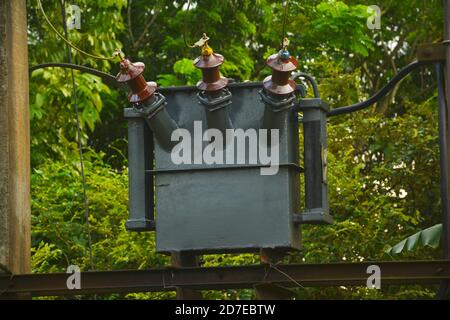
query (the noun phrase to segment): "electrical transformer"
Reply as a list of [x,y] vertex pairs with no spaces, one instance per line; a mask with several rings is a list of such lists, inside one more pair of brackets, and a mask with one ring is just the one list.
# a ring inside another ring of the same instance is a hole
[[[129,204],[129,217],[126,228],[133,231],[156,231],[156,250],[163,253],[187,251],[197,253],[256,252],[261,249],[300,250],[301,246],[300,225],[306,223],[331,223],[327,200],[326,118],[327,106],[318,98],[306,99],[301,96],[298,86],[291,76],[298,66],[298,62],[284,49],[268,58],[267,63],[273,73],[262,82],[231,83],[220,75],[219,69],[225,58],[214,52],[207,44],[208,38],[203,38],[202,53],[193,64],[202,71],[202,80],[194,87],[157,88],[155,83],[145,81],[142,75],[144,68],[143,63],[132,63],[124,58],[117,80],[128,84],[131,90],[129,97],[131,107],[125,109],[124,114],[128,122]],[[300,196],[301,180],[304,180],[304,199]],[[304,145],[299,145],[299,131],[303,133]]]

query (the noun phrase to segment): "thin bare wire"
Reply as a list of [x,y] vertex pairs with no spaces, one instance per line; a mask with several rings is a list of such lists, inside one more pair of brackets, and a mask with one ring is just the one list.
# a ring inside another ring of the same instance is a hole
[[[187,16],[184,20],[183,30],[182,34],[184,43],[186,47],[192,48],[192,46],[188,44],[186,39],[187,21]],[[188,0],[188,3],[186,11],[187,12],[186,16],[187,15],[190,9],[191,3],[191,2],[192,1]]]
[[[92,249],[92,241],[90,224],[89,219],[89,199],[87,193],[87,188],[85,176],[83,154],[83,147],[82,142],[80,120],[78,103],[77,88],[73,69],[71,69],[71,76],[73,93],[73,97],[76,117],[76,121],[77,139],[79,155],[80,171],[83,189],[84,206],[85,216],[86,230],[88,238],[89,261],[91,270],[94,270],[94,263]],[[67,38],[68,33],[65,18],[66,17],[65,10],[65,1],[60,0],[61,11],[62,21],[64,32]],[[72,57],[70,47],[66,45],[68,63],[72,63]]]
[[283,21],[282,34],[281,47],[284,48],[285,46],[284,44],[287,33],[286,35],[286,27],[288,14],[289,4],[289,2],[291,1],[287,0],[284,5],[284,14]]
[[73,44],[67,39],[67,36],[62,35],[51,22],[46,13],[42,5],[41,0],[37,0],[38,2],[38,6],[41,11],[44,18],[54,33],[56,33],[64,42],[75,50],[81,53],[82,54],[94,59],[111,61],[115,59],[116,59],[117,55],[115,52],[111,57],[107,57],[91,54],[77,47]]

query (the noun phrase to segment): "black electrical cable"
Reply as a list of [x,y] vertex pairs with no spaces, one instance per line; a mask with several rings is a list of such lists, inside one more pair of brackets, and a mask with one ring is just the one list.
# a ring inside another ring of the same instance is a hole
[[39,69],[53,67],[68,68],[84,72],[100,77],[104,83],[112,87],[123,89],[127,88],[125,84],[117,81],[113,75],[91,68],[84,66],[71,63],[43,63],[30,67],[28,71],[32,72]]
[[[71,75],[73,94],[74,103],[76,116],[76,120],[77,140],[79,152],[80,170],[83,188],[84,205],[85,213],[85,220],[88,238],[90,268],[94,271],[94,263],[92,251],[92,243],[91,230],[89,220],[89,199],[87,194],[87,190],[85,174],[84,167],[83,154],[83,150],[80,121],[77,91],[77,87],[73,68],[71,68]],[[68,39],[68,34],[66,22],[65,1],[61,0],[59,2],[61,10],[62,20],[65,38]],[[72,59],[71,50],[70,46],[66,44],[68,64],[72,64]]]
[[303,78],[307,80],[311,85],[312,86],[315,98],[320,98],[320,93],[318,87],[318,86],[315,80],[311,75],[301,72],[299,72],[294,75],[292,79],[295,81],[296,80],[299,78]]
[[328,117],[349,113],[361,110],[366,108],[374,104],[380,100],[388,94],[395,86],[399,82],[404,78],[410,73],[415,70],[427,64],[435,63],[437,61],[414,61],[400,70],[383,88],[367,100],[349,106],[341,107],[334,109],[327,113]]

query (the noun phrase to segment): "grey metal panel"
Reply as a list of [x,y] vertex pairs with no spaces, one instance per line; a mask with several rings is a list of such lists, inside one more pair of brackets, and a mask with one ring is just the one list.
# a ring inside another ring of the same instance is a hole
[[163,174],[157,177],[157,192],[158,196],[157,209],[157,250],[162,251],[232,249],[246,249],[266,247],[291,247],[289,205],[288,199],[289,187],[286,183],[289,169],[283,168],[275,178],[268,176],[261,176],[258,169],[236,170],[184,173],[175,175]]
[[[288,167],[280,167],[277,175],[261,176],[259,168],[237,169],[224,168],[228,165],[183,164],[177,166],[171,161],[170,150],[164,150],[156,141],[155,146],[156,170],[155,174],[156,200],[156,234],[157,252],[190,251],[204,252],[253,251],[260,248],[301,248],[298,227],[292,219],[292,214],[299,212],[299,173]],[[265,108],[259,97],[260,83],[229,86],[233,96],[232,104],[227,107],[234,129],[263,128]],[[204,132],[208,125],[204,108],[197,100],[195,88],[188,87],[174,90],[164,89],[160,91],[167,97],[167,111],[180,127],[193,132],[194,121],[202,121]],[[285,111],[279,120],[280,126],[280,163],[298,163],[298,125],[297,114],[293,111]],[[158,170],[174,170],[209,167],[216,166],[218,170],[199,171],[159,172]]]
[[153,161],[153,138],[151,132],[148,127],[143,118],[134,117],[128,119],[128,154],[129,176],[129,218],[126,223],[126,229],[136,231],[154,230],[154,203],[153,180],[153,176],[146,174],[146,171],[152,169]]
[[305,180],[305,206],[307,210],[302,214],[311,216],[302,218],[302,223],[310,222],[325,223],[329,223],[332,221],[329,215],[328,190],[328,179],[327,174],[328,170],[327,157],[327,143],[326,128],[327,122],[326,114],[328,110],[328,106],[324,104],[322,100],[318,99],[302,99],[299,104],[300,110],[303,111],[304,143],[304,158]]
[[[263,119],[265,110],[265,106],[261,101],[258,93],[261,88],[262,84],[258,83],[245,83],[240,86],[236,85],[230,85],[230,90],[233,95],[232,104],[227,107],[229,111],[231,120],[235,128],[240,128],[244,130],[252,128],[257,129],[263,128]],[[197,92],[195,87],[183,87],[172,90],[166,89],[161,91],[167,99],[167,111],[177,123],[178,127],[188,129],[192,134],[194,127],[194,121],[202,121],[204,131],[208,129],[204,107],[198,101],[196,95]],[[286,111],[287,116],[284,120],[280,129],[280,157],[279,162],[284,163],[293,162],[298,163],[298,134],[298,123],[296,111]],[[156,143],[155,153],[156,163],[156,168],[161,169],[178,168],[181,167],[172,162],[170,156],[170,151],[165,151]],[[183,165],[183,167],[190,167],[194,168],[200,165]],[[205,141],[204,146],[208,144]]]

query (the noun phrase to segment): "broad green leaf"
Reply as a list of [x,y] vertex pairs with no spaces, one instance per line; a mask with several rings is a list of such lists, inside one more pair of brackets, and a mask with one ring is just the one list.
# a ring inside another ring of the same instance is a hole
[[416,247],[419,242],[420,236],[421,236],[421,232],[417,232],[417,233],[407,238],[406,250],[410,251],[416,248]]
[[407,241],[407,239],[405,239],[403,240],[395,245],[396,246],[392,247],[391,252],[395,254],[397,254],[403,251],[404,248]]
[[422,244],[425,246],[429,246],[435,248],[439,246],[440,241],[443,229],[443,225],[442,224],[438,224],[434,226],[429,228],[422,231],[422,236],[421,234],[422,240]]
[[385,252],[389,254],[397,254],[401,253],[405,248],[407,251],[411,251],[417,248],[420,244],[423,246],[428,246],[434,248],[438,248],[442,234],[442,224],[438,224],[428,228],[420,231],[412,235],[401,241],[392,247],[389,247]]

